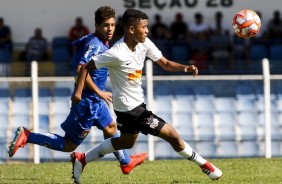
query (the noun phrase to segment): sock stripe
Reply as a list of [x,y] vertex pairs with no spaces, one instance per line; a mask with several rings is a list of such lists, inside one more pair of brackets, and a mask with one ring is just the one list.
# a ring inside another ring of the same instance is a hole
[[197,158],[197,154],[193,151],[192,150],[192,155],[188,158],[187,159],[191,161],[195,161]]

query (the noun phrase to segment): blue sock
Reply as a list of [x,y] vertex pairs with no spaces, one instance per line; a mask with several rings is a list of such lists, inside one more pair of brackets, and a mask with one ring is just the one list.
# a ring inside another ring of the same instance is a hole
[[[125,165],[129,164],[130,160],[130,158],[127,153],[126,150],[120,150],[113,152],[115,156],[121,165]],[[119,137],[119,135],[117,132],[113,137],[112,135],[113,139],[115,137]]]
[[65,146],[65,142],[64,138],[56,134],[48,133],[37,133],[31,132],[28,137],[28,143],[31,143],[36,144],[42,146],[44,146],[50,149],[59,151],[63,151]]

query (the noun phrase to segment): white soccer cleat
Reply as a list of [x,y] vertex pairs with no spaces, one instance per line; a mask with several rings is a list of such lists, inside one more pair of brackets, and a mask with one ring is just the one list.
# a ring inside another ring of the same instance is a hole
[[203,165],[199,167],[201,168],[201,169],[203,173],[204,173],[209,176],[209,178],[213,180],[217,180],[223,175],[221,170],[216,167],[208,161]]
[[73,174],[72,178],[74,179],[74,183],[76,184],[80,184],[80,176],[86,164],[85,159],[85,153],[83,153],[73,152],[70,157],[71,157],[72,167],[73,167],[72,170],[72,176]]

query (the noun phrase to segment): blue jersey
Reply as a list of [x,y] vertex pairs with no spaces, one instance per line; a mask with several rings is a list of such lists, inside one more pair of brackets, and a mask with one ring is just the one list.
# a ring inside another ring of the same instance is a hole
[[[85,36],[73,42],[72,45],[76,47],[76,51],[73,59],[73,63],[72,64],[75,75],[76,75],[76,69],[79,63],[84,64],[90,61],[92,56],[94,55],[98,55],[104,52],[109,49],[109,47],[108,43],[106,43],[100,40],[96,35],[92,33]],[[102,68],[98,70],[95,70],[89,73],[92,79],[96,85],[99,89],[104,91],[105,89],[108,73],[108,69],[105,67]],[[96,101],[101,101],[97,94],[86,87],[85,87],[82,93],[82,98],[87,98],[95,102]]]
[[[69,139],[74,143],[78,145],[82,142],[90,130],[92,126],[96,126],[98,129],[102,130],[110,124],[113,120],[103,100],[98,97],[96,93],[85,87],[82,93],[82,99],[79,104],[72,103],[71,110],[67,118],[61,125],[62,128],[65,132],[65,136]],[[94,34],[89,34],[71,43],[76,47],[76,51],[74,56],[72,65],[75,72],[77,67],[80,63],[84,64],[90,61],[92,56],[100,54],[104,52],[109,49],[108,44],[103,42]],[[89,73],[91,77],[94,82],[101,90],[105,90],[106,83],[108,74],[108,69],[105,67],[98,70]]]

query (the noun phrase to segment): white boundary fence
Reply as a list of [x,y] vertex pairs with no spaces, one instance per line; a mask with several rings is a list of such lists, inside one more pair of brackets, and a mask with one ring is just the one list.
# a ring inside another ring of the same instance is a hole
[[[186,80],[248,80],[259,80],[263,81],[264,85],[264,89],[265,111],[264,110],[265,116],[265,158],[271,158],[271,122],[270,113],[271,115],[270,106],[270,81],[273,79],[282,79],[282,75],[270,75],[269,68],[269,63],[268,59],[263,59],[262,63],[263,71],[263,75],[228,75],[222,76],[213,75],[203,76],[199,76],[195,78],[189,75],[173,76],[153,76],[153,66],[152,61],[148,60],[146,62],[146,76],[142,80],[146,80],[147,90],[147,104],[149,110],[153,110],[153,102],[154,104],[153,95],[153,81],[172,80],[179,80],[177,81]],[[41,82],[69,81],[73,82],[75,78],[71,77],[38,77],[38,73],[37,62],[33,60],[32,64],[32,68],[31,77],[4,77],[0,78],[0,82],[31,82],[32,86],[32,102],[33,107],[32,111],[33,117],[33,122],[34,131],[37,132],[39,131],[38,113],[38,84]],[[152,136],[148,136],[148,142],[149,160],[154,160],[155,157],[154,152],[154,139]],[[39,146],[35,146],[34,151],[34,163],[40,163],[39,152]]]

